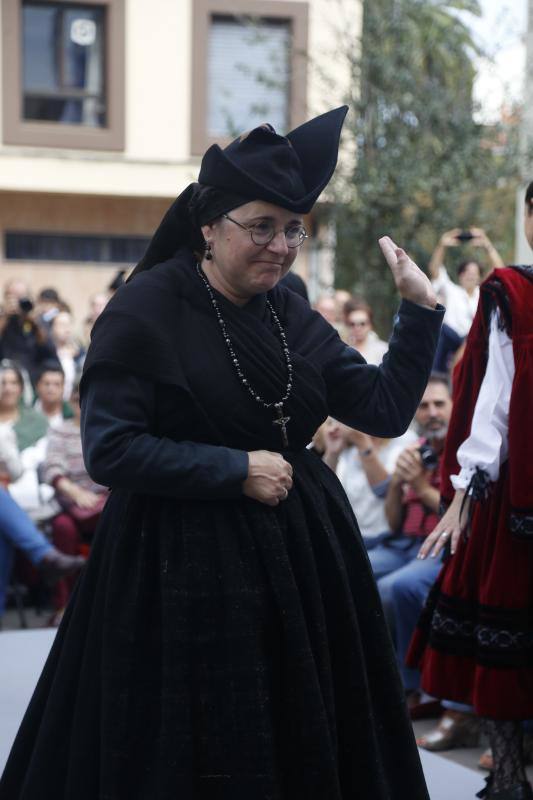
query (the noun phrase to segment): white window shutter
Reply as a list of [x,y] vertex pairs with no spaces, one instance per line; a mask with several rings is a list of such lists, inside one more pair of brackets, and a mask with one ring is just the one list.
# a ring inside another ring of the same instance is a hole
[[279,133],[288,131],[291,30],[289,22],[271,20],[250,21],[224,16],[212,16],[210,25],[208,49],[208,89],[207,132],[210,137],[233,137],[264,122],[270,122]]

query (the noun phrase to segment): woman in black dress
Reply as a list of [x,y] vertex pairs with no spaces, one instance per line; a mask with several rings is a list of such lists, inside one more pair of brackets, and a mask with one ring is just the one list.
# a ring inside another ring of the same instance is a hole
[[87,467],[94,480],[112,488],[85,572],[78,584],[10,756],[0,789],[9,800],[41,800],[42,796],[83,800],[380,800],[428,798],[375,585],[352,511],[337,478],[306,445],[329,413],[353,427],[377,436],[397,436],[407,428],[425,386],[442,317],[428,281],[411,261],[386,238],[381,244],[403,297],[387,356],[380,367],[367,365],[302,298],[277,283],[292,264],[305,235],[302,221],[333,173],[345,107],[312,120],[284,137],[263,125],[222,150],[214,145],[203,158],[200,178],[173,203],[129,283],[118,291],[96,323],[82,383],[82,432]]

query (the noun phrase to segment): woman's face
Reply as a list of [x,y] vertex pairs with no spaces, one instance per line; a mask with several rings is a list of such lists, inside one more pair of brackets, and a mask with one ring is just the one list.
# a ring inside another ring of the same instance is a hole
[[350,344],[356,347],[362,345],[366,340],[371,329],[371,325],[368,313],[362,309],[360,310],[356,310],[349,313],[346,320],[346,325],[348,329],[348,336]]
[[5,410],[13,409],[17,407],[22,395],[22,387],[20,386],[17,374],[11,369],[4,369],[0,374],[0,407]]
[[475,262],[471,262],[466,265],[461,273],[458,277],[458,283],[467,291],[472,291],[480,284],[481,277],[479,265]]
[[61,346],[69,343],[72,338],[72,320],[71,315],[67,312],[60,312],[55,317],[52,323],[52,335],[55,343]]
[[[212,261],[204,262],[204,267],[218,271],[218,277],[236,296],[248,299],[255,295],[272,289],[291,267],[299,251],[299,247],[289,249],[283,232],[292,226],[302,225],[302,216],[274,205],[261,201],[253,201],[233,210],[228,214],[235,222],[222,217],[209,225],[202,226],[202,232],[206,241],[211,245]],[[267,245],[258,245],[253,242],[249,232],[241,228],[236,223],[248,227],[259,224],[270,223],[276,232],[274,237]]]

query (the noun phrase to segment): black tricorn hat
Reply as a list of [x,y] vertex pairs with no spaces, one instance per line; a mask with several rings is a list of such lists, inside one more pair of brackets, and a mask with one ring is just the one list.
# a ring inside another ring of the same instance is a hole
[[211,146],[204,155],[198,180],[202,184],[230,190],[252,200],[263,200],[298,213],[308,213],[329,181],[336,167],[340,135],[348,107],[343,106],[321,115],[303,124],[284,136],[279,136],[270,125],[264,124],[237,138],[223,150],[216,144]]
[[[178,247],[190,243],[191,228],[208,222],[240,205],[256,200],[262,200],[300,214],[308,213],[329,181],[336,167],[341,130],[348,108],[344,105],[312,119],[296,128],[285,136],[278,135],[270,124],[264,124],[240,136],[223,149],[215,144],[208,149],[202,159],[198,184],[191,184],[181,193],[168,210],[153,237],[144,256],[135,269],[133,275],[171,257]],[[217,190],[202,208],[195,200],[199,188],[208,186]]]

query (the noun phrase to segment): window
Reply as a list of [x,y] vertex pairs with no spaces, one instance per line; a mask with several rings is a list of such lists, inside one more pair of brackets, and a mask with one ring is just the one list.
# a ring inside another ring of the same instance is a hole
[[5,143],[116,150],[124,148],[124,0],[56,0],[52,1],[28,0],[2,0],[4,127]]
[[5,231],[4,251],[6,260],[44,261],[85,262],[115,263],[128,265],[137,263],[143,256],[150,241],[149,237],[95,235],[28,232],[15,232]]
[[106,127],[106,105],[104,75],[105,8],[90,6],[75,7],[56,3],[36,4],[27,2],[23,6],[22,36],[23,66],[23,119],[28,120],[50,120],[63,123],[88,125],[92,127]]
[[287,132],[289,123],[290,73],[290,23],[285,20],[240,20],[230,17],[217,15],[212,17],[209,28],[207,84],[208,89],[207,106],[207,132],[210,137],[235,137],[242,131],[253,128],[267,120],[281,133]]
[[281,0],[233,0],[229,14],[227,0],[195,0],[193,10],[193,91],[191,153],[200,154],[214,141],[223,145],[242,132],[268,121],[282,134],[306,119],[306,65],[308,4],[303,2],[285,2]]

